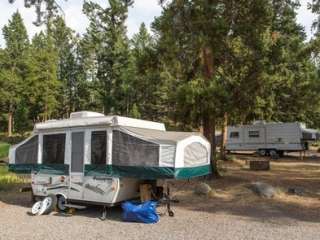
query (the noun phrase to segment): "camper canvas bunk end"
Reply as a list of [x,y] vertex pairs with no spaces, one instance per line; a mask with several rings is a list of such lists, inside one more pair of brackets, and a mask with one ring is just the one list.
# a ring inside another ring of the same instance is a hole
[[308,149],[309,142],[317,140],[319,136],[318,131],[313,129],[308,129],[304,124],[296,122],[288,123],[278,123],[274,122],[270,123],[266,123],[262,121],[258,121],[251,125],[231,126],[227,127],[227,136],[226,151],[258,151],[262,155],[277,155],[281,156],[284,152],[297,151],[303,151]]
[[102,114],[91,112],[79,112],[71,114],[70,119],[47,121],[43,123],[36,124],[32,136],[19,144],[11,147],[9,157],[9,170],[19,173],[32,172],[32,189],[35,196],[47,196],[51,194],[58,196],[58,205],[62,206],[65,201],[78,201],[106,205],[112,205],[119,202],[137,197],[140,183],[145,180],[170,179],[183,179],[206,175],[210,173],[210,144],[203,136],[197,133],[177,132],[169,132],[165,130],[165,124],[117,116],[106,116]]

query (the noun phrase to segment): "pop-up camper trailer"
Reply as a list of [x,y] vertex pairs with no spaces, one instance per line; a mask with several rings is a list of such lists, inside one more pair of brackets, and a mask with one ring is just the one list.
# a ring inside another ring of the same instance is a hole
[[58,206],[67,200],[71,202],[76,201],[105,205],[110,205],[139,196],[139,184],[145,180],[170,179],[186,179],[210,174],[210,144],[203,136],[197,133],[185,132],[170,132],[165,130],[165,124],[117,116],[106,116],[100,113],[88,112],[77,112],[71,114],[70,118],[62,120],[51,120],[35,125],[32,136],[19,144],[11,147],[9,155],[9,170],[19,173],[26,173],[31,172],[32,180],[32,190],[34,195],[43,197],[52,194],[58,196]]
[[288,123],[275,123],[277,122],[266,123],[262,121],[258,121],[251,125],[229,126],[227,129],[227,136],[226,151],[258,151],[262,155],[281,155],[285,152],[300,151],[308,150],[308,143],[317,140],[319,137],[318,131],[313,129],[308,129],[304,124],[296,122]]

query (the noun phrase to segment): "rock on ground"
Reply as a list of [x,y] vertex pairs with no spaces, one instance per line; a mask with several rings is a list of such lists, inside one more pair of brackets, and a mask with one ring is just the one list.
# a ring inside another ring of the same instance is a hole
[[273,198],[275,194],[276,191],[275,190],[272,186],[266,183],[260,182],[253,182],[255,183],[251,183],[249,187],[253,192],[262,197],[269,198]]
[[204,183],[199,183],[199,184],[195,186],[194,193],[197,195],[208,195],[212,190],[212,189],[208,184]]

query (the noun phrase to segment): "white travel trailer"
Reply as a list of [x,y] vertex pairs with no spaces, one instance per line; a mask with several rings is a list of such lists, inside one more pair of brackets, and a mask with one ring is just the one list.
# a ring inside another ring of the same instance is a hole
[[308,142],[317,140],[318,134],[317,130],[311,129],[307,129],[305,125],[297,122],[287,123],[278,123],[274,122],[266,123],[262,121],[258,121],[251,125],[229,126],[227,129],[227,136],[226,151],[258,151],[260,155],[282,156],[284,152],[297,151],[303,151],[308,149]]
[[166,132],[164,124],[160,123],[117,116],[106,116],[100,113],[88,112],[77,112],[71,114],[70,118],[61,120],[51,120],[35,125],[32,136],[19,144],[11,147],[9,155],[9,169],[14,172],[21,173],[31,172],[32,178],[32,189],[34,196],[44,197],[52,194],[58,197],[58,208],[63,210],[65,202],[82,202],[111,206],[122,201],[134,198],[139,196],[139,184],[146,180],[169,179],[183,179],[206,175],[210,173],[210,144],[203,136],[197,133],[185,132]]

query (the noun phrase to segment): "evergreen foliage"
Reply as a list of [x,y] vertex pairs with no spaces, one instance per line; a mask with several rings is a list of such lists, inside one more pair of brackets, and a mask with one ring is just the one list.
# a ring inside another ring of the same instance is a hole
[[[254,120],[285,121],[302,121],[313,127],[320,128],[320,96],[319,59],[320,47],[319,20],[314,22],[315,36],[307,43],[304,28],[298,24],[296,19],[299,1],[292,0],[182,0],[162,1],[163,10],[161,15],[154,20],[150,34],[145,24],[141,24],[139,31],[129,40],[126,25],[128,10],[134,3],[129,0],[110,0],[105,8],[92,1],[84,1],[83,10],[89,21],[89,27],[83,36],[76,35],[58,14],[58,7],[53,1],[41,0],[42,4],[49,4],[45,16],[37,22],[45,23],[46,30],[34,36],[30,44],[21,15],[17,12],[3,29],[3,34],[6,44],[0,51],[0,123],[1,131],[8,130],[10,124],[14,131],[19,132],[30,130],[35,122],[53,118],[68,117],[71,112],[79,110],[90,110],[165,122],[172,129],[203,130],[206,137],[215,145],[214,139],[215,129],[230,124],[248,123]],[[310,10],[320,16],[319,0],[313,0],[309,6]],[[25,1],[28,7],[34,1]]]

